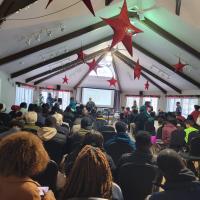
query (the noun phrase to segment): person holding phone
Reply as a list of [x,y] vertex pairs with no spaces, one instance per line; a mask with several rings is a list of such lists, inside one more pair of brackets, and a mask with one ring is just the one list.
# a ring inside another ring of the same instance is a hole
[[1,140],[0,147],[0,199],[3,200],[55,200],[54,194],[46,188],[42,187],[36,182],[30,178],[39,173],[43,171],[46,167],[49,161],[49,157],[43,146],[42,141],[36,136],[30,133],[26,132],[18,132],[5,137]]

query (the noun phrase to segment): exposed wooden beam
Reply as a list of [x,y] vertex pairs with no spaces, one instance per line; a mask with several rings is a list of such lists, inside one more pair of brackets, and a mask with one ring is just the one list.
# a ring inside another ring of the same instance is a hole
[[142,20],[141,23],[142,23],[146,26],[150,28],[150,29],[158,34],[162,37],[164,38],[178,47],[184,50],[198,59],[200,59],[200,52],[189,45],[183,41],[172,34],[165,30],[155,23],[149,19],[147,18],[144,19],[146,20]]
[[[134,69],[134,65],[133,64],[135,63],[131,62],[130,61],[127,57],[122,56],[120,56],[124,54],[122,54],[117,51],[114,53],[122,62],[124,62],[129,68]],[[160,89],[160,90],[162,93],[167,94],[167,91],[159,85],[148,76],[142,72],[141,74],[144,78],[150,82],[159,89]]]
[[[27,79],[26,78],[26,83],[29,82],[30,82],[41,77],[44,77],[45,76],[61,70],[64,69],[66,70],[64,71],[67,71],[81,64],[83,64],[83,61],[81,60],[75,60],[73,61],[68,63],[64,65],[59,66],[50,70],[48,70],[44,72],[31,77]],[[103,48],[105,49],[102,49],[86,56],[85,59],[85,61],[87,61],[94,58],[99,55],[100,55],[109,49],[107,48]]]
[[[82,50],[86,50],[98,45],[105,42],[109,41],[112,37],[113,36],[109,36],[102,39],[98,40],[94,42],[79,48],[63,54],[58,56],[42,62],[29,67],[18,71],[11,74],[11,78],[15,78],[22,75],[26,74],[34,70],[38,69],[42,67],[44,67],[49,64],[51,64],[55,62],[57,62],[73,55],[76,54]],[[28,80],[27,82],[31,81],[32,80]]]
[[116,75],[117,80],[118,80],[119,91],[121,94],[122,90],[122,89],[119,75],[116,63],[115,59],[115,55],[114,57],[112,52],[112,63],[114,71]]
[[[84,75],[78,82],[74,87],[74,89],[77,89],[81,84],[87,77],[90,73],[92,71],[88,70]],[[96,64],[96,68],[97,66],[101,61],[105,56],[106,54],[105,53],[99,57],[96,62],[97,65]]]
[[6,19],[3,19],[10,15],[15,13],[15,12],[20,10],[21,9],[25,8],[27,6],[37,1],[38,0],[4,0],[0,5],[0,24]]
[[[141,66],[143,71],[150,75],[161,82],[165,84],[169,87],[176,91],[176,92],[180,94],[182,93],[181,89],[178,88],[172,84],[158,76],[159,75],[155,74],[149,70],[142,66]],[[136,65],[136,62],[135,62],[123,54],[118,51],[116,51],[115,54],[118,58],[120,58],[130,66],[132,66]]]
[[163,60],[161,59],[157,56],[151,52],[145,49],[141,46],[134,42],[133,43],[133,47],[135,48],[147,56],[153,59],[163,66],[167,68],[172,71],[178,75],[182,78],[191,83],[195,86],[199,88],[200,88],[200,83],[197,81],[196,81],[185,74],[181,72],[175,72],[174,66],[173,68],[170,64],[169,64]]
[[[44,81],[49,79],[62,73],[66,71],[70,68],[71,70],[74,66],[75,67],[79,65],[84,63],[83,62],[82,60],[77,60],[75,61],[71,61],[73,62],[69,63],[65,66],[61,68],[54,73],[49,73],[49,75],[42,78],[34,82],[34,85],[38,85],[39,83],[44,82]],[[92,54],[86,56],[85,61],[87,61],[94,58],[99,55],[101,55],[107,51],[109,49],[107,48],[102,50],[101,50]]]

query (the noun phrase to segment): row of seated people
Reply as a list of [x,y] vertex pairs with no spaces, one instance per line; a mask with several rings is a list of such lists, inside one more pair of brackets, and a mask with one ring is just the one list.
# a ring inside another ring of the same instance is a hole
[[[54,113],[47,115],[43,126],[37,128],[37,132],[18,134],[20,133],[8,132],[2,133],[2,139],[0,145],[12,141],[12,136],[20,139],[16,145],[19,147],[23,137],[27,137],[32,141],[31,137],[35,134],[42,142],[50,158],[56,162],[52,161],[40,170],[30,174],[22,175],[37,181],[43,186],[49,186],[54,192],[57,199],[69,199],[75,197],[99,197],[109,199],[132,199],[141,200],[146,198],[152,191],[152,182],[156,175],[158,176],[156,184],[160,185],[162,176],[158,171],[159,164],[156,160],[156,156],[152,154],[150,149],[151,145],[151,137],[149,133],[145,132],[138,132],[135,137],[136,142],[127,134],[127,125],[122,122],[117,122],[114,128],[110,126],[105,126],[103,122],[98,128],[99,132],[93,130],[97,123],[97,119],[101,119],[100,115],[95,118],[85,114],[77,120],[73,122],[74,125],[70,133],[68,128],[68,132],[58,133],[57,126],[64,128],[62,125],[57,123],[55,115],[59,113]],[[29,155],[25,156],[23,149],[17,152],[13,142],[10,147],[13,151],[14,156],[22,164],[24,158],[32,157]],[[175,161],[170,165],[175,165],[180,162],[180,158],[173,151],[169,150],[164,155]],[[25,124],[30,124],[26,122],[36,114],[34,110],[24,114]],[[21,170],[22,166],[17,163],[11,167]],[[54,198],[52,193],[47,193],[45,198]],[[192,174],[191,185],[193,184],[195,176],[188,170]],[[33,176],[44,170],[42,169],[46,168],[46,170],[37,176]],[[122,189],[122,193],[119,186],[112,181],[118,182]],[[18,154],[24,154],[20,161]],[[5,151],[0,151],[0,155],[4,155]],[[187,166],[182,166],[177,173]],[[31,128],[37,125],[31,123]],[[14,127],[17,132],[20,127]],[[29,169],[34,164],[30,162]],[[8,177],[17,175],[11,173]],[[151,198],[157,198],[154,194]],[[76,121],[80,121],[80,126]],[[161,169],[165,177],[165,172]],[[107,169],[102,169],[103,166]],[[27,167],[29,164],[25,163]],[[79,161],[76,160],[80,157]],[[28,153],[34,153],[32,151]],[[4,174],[1,176],[4,178]]]

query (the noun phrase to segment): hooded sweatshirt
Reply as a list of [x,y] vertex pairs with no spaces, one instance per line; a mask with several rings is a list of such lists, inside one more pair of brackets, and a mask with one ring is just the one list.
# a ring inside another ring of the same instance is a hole
[[43,127],[39,129],[37,133],[39,137],[42,141],[47,141],[51,140],[57,133],[57,130],[55,128],[49,127]]

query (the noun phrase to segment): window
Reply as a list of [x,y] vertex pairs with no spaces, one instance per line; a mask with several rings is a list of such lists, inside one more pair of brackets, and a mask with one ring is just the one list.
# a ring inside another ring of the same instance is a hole
[[182,110],[182,114],[185,118],[186,117],[194,110],[194,105],[198,105],[198,98],[168,98],[167,101],[167,111],[172,112],[174,112],[176,109],[176,102],[180,102],[181,104]]
[[136,100],[138,108],[139,108],[140,97],[127,97],[126,100],[126,107],[130,107],[130,109],[133,105],[133,102]]
[[143,97],[143,106],[147,100],[148,101],[151,102],[151,106],[153,107],[153,111],[158,112],[158,99],[160,98],[156,97]]
[[42,91],[41,93],[44,99],[45,104],[46,103],[48,95],[48,93],[51,93],[52,97],[55,98],[57,97],[62,99],[62,105],[59,107],[64,110],[65,110],[65,108],[69,105],[70,99],[70,92],[63,91],[59,91],[49,90],[47,91]]
[[64,110],[65,110],[68,105],[69,105],[70,101],[70,92],[63,91],[59,91],[58,94],[58,98],[62,98],[62,102],[61,109]]
[[20,105],[22,102],[26,102],[29,106],[30,103],[33,103],[33,90],[34,92],[33,88],[25,87],[16,87],[16,96],[15,103],[16,105]]

